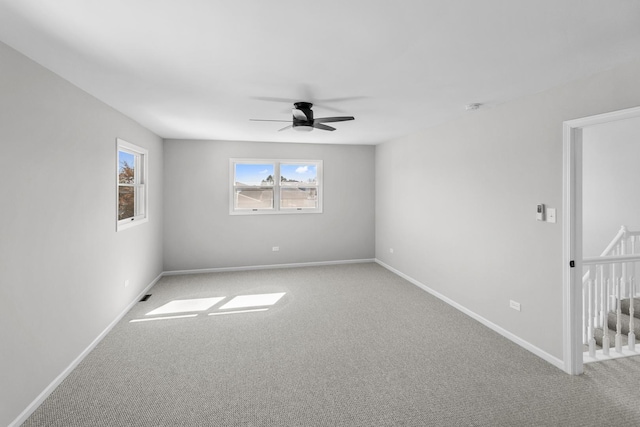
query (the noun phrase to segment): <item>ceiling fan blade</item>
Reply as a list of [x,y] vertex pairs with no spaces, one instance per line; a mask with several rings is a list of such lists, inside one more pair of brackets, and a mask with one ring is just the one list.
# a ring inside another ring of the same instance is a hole
[[279,120],[261,119],[248,119],[251,121],[260,121],[277,122],[286,122],[290,123],[292,121],[290,120]]
[[333,112],[333,113],[342,114],[346,113],[346,111],[335,107],[324,104],[314,104],[314,106],[324,110],[327,110]]
[[331,131],[337,130],[336,129],[330,126],[324,125],[319,123],[315,123],[315,121],[314,120],[313,127],[316,128],[324,130]]
[[315,99],[313,104],[317,107],[328,110],[338,113],[345,113],[344,109],[340,109],[333,106],[331,104],[348,101],[352,101],[369,98],[366,96],[352,96],[350,97],[335,98],[319,99]]
[[278,132],[283,131],[289,129],[293,127],[293,125],[288,125],[290,126],[287,126],[278,130],[280,131]]
[[316,101],[317,105],[324,103],[330,103],[343,102],[347,101],[365,99],[369,97],[363,96],[351,96],[349,97],[330,98],[326,99],[317,99]]
[[332,117],[320,118],[314,119],[314,124],[317,123],[321,123],[336,122],[354,120],[354,116],[343,116],[339,117]]
[[267,97],[251,97],[251,99],[272,102],[283,102],[291,104],[296,101],[295,100],[290,98]]

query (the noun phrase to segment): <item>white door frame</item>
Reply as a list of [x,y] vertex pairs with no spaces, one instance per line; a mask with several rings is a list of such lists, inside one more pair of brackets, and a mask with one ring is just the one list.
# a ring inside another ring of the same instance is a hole
[[[582,196],[582,130],[588,127],[620,120],[640,117],[640,106],[623,110],[563,122],[563,277],[563,351],[564,371],[574,376],[583,373],[582,312]],[[574,261],[574,267],[569,266]]]

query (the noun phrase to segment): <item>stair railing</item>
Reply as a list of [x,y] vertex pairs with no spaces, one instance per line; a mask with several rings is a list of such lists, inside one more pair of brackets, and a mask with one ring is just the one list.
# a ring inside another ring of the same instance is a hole
[[610,344],[608,336],[609,331],[608,320],[609,312],[615,309],[616,321],[615,349],[617,353],[622,353],[622,318],[621,302],[623,298],[630,298],[629,317],[628,350],[635,351],[634,314],[634,298],[636,294],[635,272],[636,264],[640,262],[640,231],[630,231],[623,225],[616,236],[599,257],[585,258],[582,264],[587,270],[583,278],[583,344],[588,345],[590,357],[595,357],[596,349],[595,332],[598,327],[603,330],[602,351],[605,356],[609,355]]
[[[604,293],[600,292],[596,289],[592,292],[589,291],[588,282],[591,269],[589,267],[583,266],[587,271],[584,274],[582,281],[583,285],[583,343],[586,345],[589,339],[589,321],[587,315],[591,303],[596,307],[601,307]],[[628,231],[626,226],[622,226],[616,235],[600,255],[600,257],[604,257],[612,255],[617,255],[623,251],[622,246],[625,246],[625,238]],[[592,327],[603,328],[606,321],[607,311],[602,311],[606,309],[609,310],[609,304],[600,310],[596,308],[595,318]]]

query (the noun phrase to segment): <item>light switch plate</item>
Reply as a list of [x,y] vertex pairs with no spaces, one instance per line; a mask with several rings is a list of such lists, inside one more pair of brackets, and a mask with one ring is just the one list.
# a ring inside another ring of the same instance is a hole
[[547,208],[546,211],[546,221],[550,223],[556,223],[556,209],[554,208]]

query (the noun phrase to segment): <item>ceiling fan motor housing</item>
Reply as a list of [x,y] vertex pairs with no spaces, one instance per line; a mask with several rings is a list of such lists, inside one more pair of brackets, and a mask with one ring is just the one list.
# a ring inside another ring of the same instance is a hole
[[308,102],[294,102],[293,117],[293,121],[292,125],[295,130],[308,131],[313,129],[313,122],[314,118],[312,108],[313,104]]

